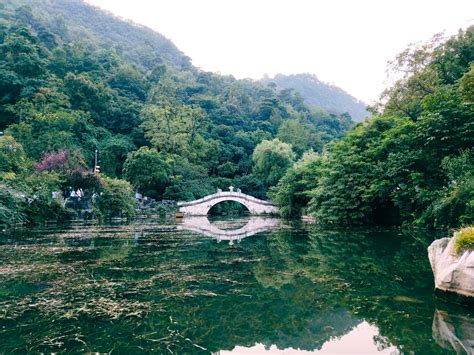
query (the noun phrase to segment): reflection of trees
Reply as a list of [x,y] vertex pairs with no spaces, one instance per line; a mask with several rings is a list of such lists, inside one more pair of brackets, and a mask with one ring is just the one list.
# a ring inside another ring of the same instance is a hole
[[174,226],[142,226],[136,239],[134,226],[98,228],[94,227],[48,236],[44,240],[28,239],[21,248],[5,248],[2,270],[16,272],[10,276],[0,275],[0,334],[4,352],[48,352],[64,350],[71,352],[109,352],[113,350],[123,353],[145,352],[204,353],[259,343],[285,348],[318,349],[331,337],[343,335],[363,319],[379,327],[380,335],[376,340],[381,348],[393,344],[403,351],[435,353],[441,350],[430,340],[434,306],[432,295],[432,278],[428,263],[418,256],[426,254],[426,247],[411,238],[399,237],[396,233],[332,232],[286,226],[257,238],[249,238],[233,247],[194,235],[173,230]]
[[[86,234],[94,238],[68,240],[65,246],[58,248],[52,243],[36,250],[35,259],[38,272],[23,275],[30,283],[37,279],[43,280],[48,287],[44,290],[35,290],[26,295],[10,292],[4,303],[5,318],[0,318],[0,327],[5,325],[8,330],[2,334],[4,350],[51,351],[66,349],[72,352],[94,351],[107,352],[114,348],[124,352],[136,352],[142,349],[163,353],[169,348],[175,353],[196,353],[203,347],[210,351],[233,348],[237,345],[251,346],[258,342],[268,346],[275,344],[281,348],[290,347],[308,349],[320,348],[330,337],[343,334],[357,322],[341,307],[323,307],[323,302],[315,302],[315,289],[310,281],[304,278],[276,287],[263,287],[253,276],[252,266],[259,260],[273,259],[265,238],[251,238],[252,242],[238,244],[231,248],[225,244],[218,244],[210,240],[169,231],[163,239],[163,230],[144,230],[136,243],[128,242],[124,235],[133,238],[133,230],[127,230],[123,233],[103,232],[106,237],[102,238],[88,230]],[[24,260],[27,255],[18,250],[14,253],[17,260]]]
[[[311,281],[319,294],[315,299],[322,299],[327,309],[338,304],[355,316],[378,326],[380,334],[375,340],[381,349],[393,344],[403,352],[420,350],[420,343],[424,346],[423,351],[440,352],[439,348],[431,342],[426,341],[431,338],[432,313],[434,305],[432,275],[428,260],[419,255],[426,255],[426,243],[394,231],[323,231],[313,227],[304,241],[297,237],[292,238],[291,232],[281,230],[274,232],[269,240],[269,250],[272,255],[272,265],[265,265],[268,261],[256,265],[254,269],[257,279],[266,287],[281,287],[281,284],[291,284],[294,277],[303,277]],[[286,277],[271,277],[271,270],[278,265]],[[267,274],[261,270],[269,270]]]

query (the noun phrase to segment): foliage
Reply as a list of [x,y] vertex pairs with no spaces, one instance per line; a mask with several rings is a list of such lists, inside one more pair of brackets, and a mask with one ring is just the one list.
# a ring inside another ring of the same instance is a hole
[[281,216],[288,218],[301,216],[302,210],[308,204],[311,199],[311,192],[316,186],[319,177],[322,160],[319,156],[313,153],[306,153],[301,160],[295,163],[292,167],[287,170],[285,174],[280,180],[277,185],[270,190],[270,196],[274,202],[278,204]]
[[13,225],[16,223],[22,223],[25,219],[25,215],[21,211],[20,207],[21,203],[24,198],[21,193],[0,182],[0,226],[5,225]]
[[[121,20],[81,1],[18,0],[3,3],[0,38],[0,129],[24,148],[24,159],[8,159],[10,165],[4,174],[23,172],[26,179],[30,165],[34,164],[37,172],[58,171],[62,180],[61,187],[64,193],[74,186],[90,185],[94,191],[99,192],[101,182],[85,172],[92,169],[97,151],[101,173],[111,177],[126,178],[138,189],[150,197],[184,199],[201,197],[229,179],[240,182],[260,197],[265,197],[269,184],[260,182],[262,175],[252,174],[254,150],[260,142],[280,137],[282,141],[293,145],[298,158],[308,149],[320,151],[326,142],[345,134],[352,122],[349,116],[332,114],[306,105],[301,95],[292,89],[277,91],[261,83],[205,72],[192,66],[189,60],[172,43],[153,31]],[[73,156],[81,157],[78,163],[67,160]],[[275,183],[281,174],[277,173],[271,183]],[[148,155],[141,149],[149,149]]]
[[272,140],[265,140],[260,143],[256,147],[252,157],[254,164],[254,170],[256,174],[262,177],[262,180],[268,187],[275,186],[291,165],[295,158],[295,156],[290,145],[282,142],[278,139]]
[[185,156],[189,156],[197,135],[201,133],[206,123],[206,117],[201,108],[175,103],[160,105],[162,106],[150,105],[145,107],[142,111],[141,116],[143,123],[141,127],[144,129],[146,136],[151,142],[161,152],[172,154],[179,154]]
[[236,187],[241,189],[242,192],[250,195],[260,199],[266,199],[266,189],[261,179],[254,175],[250,174],[251,175],[245,175],[240,177],[236,179],[234,183]]
[[26,215],[28,223],[33,223],[38,224],[48,220],[55,220],[59,222],[65,222],[71,219],[74,215],[72,211],[65,207],[64,200],[60,196],[56,197],[53,196],[53,192],[60,192],[62,180],[58,174],[46,172],[30,176],[25,181],[24,190],[29,194],[23,207],[24,214]]
[[280,125],[277,136],[281,141],[290,144],[297,155],[301,156],[303,153],[311,148],[316,148],[311,145],[318,141],[312,137],[310,133],[309,128],[302,124],[299,120],[295,119],[291,119],[286,121],[285,121]]
[[16,174],[24,172],[28,166],[28,161],[22,145],[17,142],[13,137],[7,135],[5,136],[0,136],[0,173],[12,172]]
[[72,211],[65,207],[63,198],[52,193],[60,192],[63,181],[60,175],[56,173],[46,172],[42,172],[37,174],[26,176],[18,176],[5,180],[1,186],[5,189],[5,193],[10,195],[9,202],[5,206],[10,209],[15,208],[11,211],[12,215],[12,223],[20,222],[23,223],[38,224],[48,220],[55,220],[59,222],[64,222],[70,220],[73,215]]
[[436,198],[421,217],[421,221],[437,226],[462,225],[474,224],[474,154],[472,148],[471,150],[462,152],[459,156],[448,156],[443,159],[441,163],[442,168],[449,180],[447,186],[440,190]]
[[474,202],[472,149],[474,145],[474,112],[468,98],[472,79],[473,43],[473,27],[441,44],[438,40],[423,46],[408,50],[397,57],[396,68],[406,74],[390,89],[384,93],[385,105],[380,105],[383,110],[369,121],[359,125],[340,141],[328,145],[320,166],[315,168],[320,176],[313,190],[309,208],[319,223],[350,224],[411,224],[435,226],[453,226],[472,223]]
[[169,183],[171,171],[169,164],[163,156],[154,149],[151,149],[146,147],[142,147],[138,150],[129,154],[124,164],[124,175],[127,180],[130,181],[135,188],[149,196],[156,198],[160,196],[165,190]]
[[122,217],[129,218],[135,216],[134,201],[134,195],[132,186],[127,181],[104,177],[104,186],[102,191],[95,201],[95,211],[101,218],[105,218],[107,219],[115,217]]
[[342,113],[347,112],[358,122],[370,115],[366,110],[366,105],[350,95],[343,90],[333,85],[328,84],[321,81],[314,75],[306,73],[300,74],[286,75],[278,74],[272,78],[266,77],[261,81],[276,88],[277,90],[296,89],[304,99],[305,103],[310,106],[317,106],[329,112],[337,112]]
[[456,238],[454,250],[457,254],[461,253],[468,250],[474,250],[474,227],[467,227],[462,229],[456,233],[455,239]]
[[99,148],[100,154],[100,168],[102,172],[112,177],[122,177],[123,165],[129,153],[136,149],[132,139],[128,136],[117,134],[104,139],[101,143]]
[[69,174],[80,165],[82,161],[82,157],[80,157],[80,153],[76,152],[77,153],[72,156],[68,150],[65,149],[57,152],[45,153],[41,161],[35,164],[35,171],[38,172],[48,171],[51,172],[53,171],[62,173]]

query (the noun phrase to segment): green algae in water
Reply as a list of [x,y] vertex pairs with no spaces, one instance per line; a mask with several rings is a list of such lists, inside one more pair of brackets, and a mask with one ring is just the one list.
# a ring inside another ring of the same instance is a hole
[[[267,349],[270,353],[278,349],[323,350],[351,340],[357,334],[359,341],[353,345],[354,349],[440,354],[461,351],[469,339],[469,332],[456,334],[459,341],[454,347],[443,330],[448,324],[453,329],[474,329],[474,315],[471,310],[442,302],[434,296],[432,276],[425,248],[431,241],[428,235],[403,235],[397,230],[328,231],[305,225],[281,223],[279,227],[250,236],[232,244],[179,228],[175,224],[140,223],[110,226],[75,226],[68,229],[39,229],[1,236],[0,241],[0,353],[76,352],[127,353],[153,352],[182,354],[207,353],[237,349]],[[246,219],[213,222],[226,231],[225,224],[239,228],[246,224]]]

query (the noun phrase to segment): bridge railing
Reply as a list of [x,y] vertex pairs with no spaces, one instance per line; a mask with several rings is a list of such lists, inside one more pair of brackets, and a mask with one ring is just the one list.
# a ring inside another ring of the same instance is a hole
[[185,202],[178,202],[177,205],[181,207],[191,206],[199,204],[218,198],[227,197],[231,197],[238,198],[269,206],[276,206],[275,204],[269,201],[262,200],[246,194],[241,192],[236,192],[224,191],[222,192],[218,192],[193,201]]

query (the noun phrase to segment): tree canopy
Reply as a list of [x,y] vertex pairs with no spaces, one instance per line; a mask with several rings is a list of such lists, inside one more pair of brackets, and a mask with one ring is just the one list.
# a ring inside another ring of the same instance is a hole
[[[289,214],[299,213],[305,206],[320,224],[370,224],[452,226],[474,223],[474,191],[473,187],[474,145],[474,111],[472,103],[474,56],[474,28],[472,27],[444,41],[437,36],[429,43],[412,47],[400,54],[392,64],[393,71],[402,72],[399,80],[382,94],[381,102],[372,109],[378,114],[371,119],[358,125],[343,138],[327,145],[317,164],[308,167],[315,180],[295,179],[295,175],[301,167],[290,168],[273,193],[281,208]],[[295,209],[294,194],[302,189],[311,199]]]

